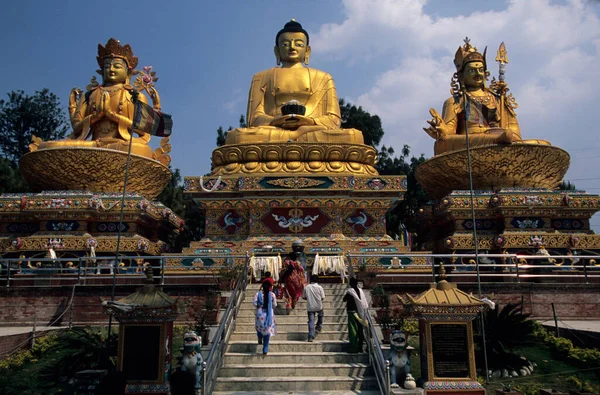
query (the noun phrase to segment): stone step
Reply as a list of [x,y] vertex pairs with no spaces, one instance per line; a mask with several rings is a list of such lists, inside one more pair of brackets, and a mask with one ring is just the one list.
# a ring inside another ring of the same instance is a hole
[[307,391],[320,391],[366,389],[372,390],[378,388],[376,379],[373,377],[360,377],[354,376],[350,377],[338,376],[294,377],[276,377],[269,376],[265,377],[218,377],[215,384],[214,391],[270,391],[292,391],[296,390]]
[[365,353],[356,354],[341,352],[297,352],[293,353],[285,352],[269,352],[268,355],[263,355],[262,351],[255,353],[235,353],[229,352],[225,354],[224,361],[224,365],[241,364],[250,364],[254,365],[271,364],[283,364],[292,361],[298,364],[308,364],[313,363],[317,364],[342,363],[358,363],[369,364],[369,356]]
[[[307,324],[308,318],[306,311],[302,315],[295,315],[275,314],[275,320],[279,326],[279,324],[283,324],[302,323]],[[325,314],[323,318],[324,323],[347,323],[348,318],[347,314],[339,315],[329,315]],[[255,315],[254,314],[250,315],[239,316],[239,314],[237,320],[238,324],[243,323],[254,323],[255,319]],[[315,316],[315,323],[317,319]]]
[[[279,331],[275,337],[279,340],[285,340],[306,341],[308,332],[307,327],[304,331],[294,332],[285,332]],[[347,331],[322,331],[317,336],[317,340],[348,340],[348,335]],[[243,332],[237,329],[231,336],[230,341],[253,341],[258,339],[255,331]]]
[[[307,324],[305,320],[300,320],[296,323],[281,323],[278,321],[278,317],[274,317],[277,324],[277,332],[299,332],[307,330]],[[322,326],[322,331],[347,331],[347,321],[336,323],[327,322],[326,319]],[[249,322],[241,321],[243,322],[238,321],[236,324],[236,330],[244,332],[249,332],[255,329],[255,324],[253,320]]]
[[[348,285],[346,284],[342,284],[320,283],[321,287],[326,291],[329,290],[343,290],[344,292],[348,289]],[[247,285],[247,291],[248,291],[252,290],[257,291],[262,287],[262,283],[253,283]],[[276,284],[277,286],[277,281]]]
[[346,364],[342,363],[322,364],[314,364],[285,364],[277,365],[273,364],[253,365],[240,364],[224,366],[219,372],[219,377],[267,377],[279,374],[280,370],[287,373],[292,372],[295,377],[328,376],[354,376],[363,377],[366,375],[373,375],[373,369],[367,364],[354,363]]
[[[323,303],[323,308],[327,309],[328,308],[337,308],[346,307],[346,302],[343,301],[342,298],[336,299],[326,297]],[[252,297],[246,296],[239,309],[246,308],[251,308],[255,306],[251,303],[254,301],[254,295],[250,296]],[[298,303],[296,303],[296,309],[306,310],[306,300],[302,299],[298,299]],[[277,305],[285,305],[285,301],[282,299],[277,299]]]
[[[336,315],[343,315],[347,317],[346,308],[342,307],[332,308],[324,307],[323,311],[325,316],[328,317]],[[254,317],[257,309],[253,306],[242,306],[238,313],[238,319],[242,317]],[[301,309],[297,306],[295,309],[291,310],[289,316],[300,316],[307,317],[307,313],[306,309]],[[275,314],[279,317],[288,314]]]
[[[340,340],[324,340],[317,337],[312,343],[305,340],[298,341],[292,340],[282,340],[275,336],[269,345],[269,352],[279,353],[284,352],[290,353],[303,352],[309,352],[313,353],[324,352],[347,352],[349,348],[349,342]],[[236,353],[255,353],[262,352],[262,346],[255,341],[230,341],[227,352]]]

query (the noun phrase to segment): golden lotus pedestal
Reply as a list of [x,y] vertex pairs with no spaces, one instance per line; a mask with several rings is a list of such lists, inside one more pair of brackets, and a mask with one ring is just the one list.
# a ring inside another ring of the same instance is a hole
[[[97,192],[118,193],[123,191],[127,158],[127,152],[111,149],[88,147],[58,147],[37,150],[26,154],[21,158],[19,166],[22,174],[27,181],[34,189],[45,190],[75,190]],[[154,199],[159,195],[168,183],[171,177],[171,172],[169,168],[156,160],[132,154],[130,158],[127,192],[137,193],[149,199]]]
[[213,175],[225,175],[266,173],[271,174],[298,174],[317,175],[325,172],[331,174],[347,174],[377,176],[378,174],[374,166],[376,161],[377,153],[373,147],[362,144],[320,143],[288,142],[279,144],[267,143],[248,143],[222,146],[214,150],[212,155]]
[[[515,143],[510,145],[494,145],[474,147],[470,149],[473,184],[473,190],[497,190],[503,188],[543,188],[554,189],[558,187],[568,169],[570,162],[569,154],[560,148],[548,145]],[[466,190],[470,189],[467,150],[459,150],[438,155],[421,164],[416,172],[416,177],[420,184],[432,197],[440,198],[455,190]]]
[[220,177],[212,176],[206,178],[185,177],[185,192],[206,214],[205,239],[191,244],[190,248],[183,250],[186,255],[203,255],[202,265],[222,264],[227,260],[217,255],[231,254],[284,255],[290,251],[292,242],[302,238],[309,263],[313,260],[315,255],[342,255],[348,252],[358,253],[391,254],[386,262],[365,262],[374,265],[389,264],[394,253],[408,252],[406,240],[395,240],[386,235],[385,215],[389,209],[400,202],[406,189],[406,176],[378,176],[322,173],[316,174],[268,174],[270,173],[228,175]]
[[[590,228],[590,219],[600,208],[600,196],[578,191],[555,190],[538,188],[504,188],[497,191],[474,191],[473,198],[479,252],[492,254],[513,253],[529,255],[536,255],[541,244],[551,255],[593,255],[600,254],[600,235],[596,235]],[[473,235],[472,207],[470,190],[457,190],[420,209],[418,222],[422,225],[419,235],[426,235],[425,248],[440,253],[472,254],[476,250]],[[452,262],[459,266],[472,267],[472,262],[467,258]],[[568,266],[574,262],[571,260],[557,260],[555,264]],[[499,258],[496,263],[502,263]]]

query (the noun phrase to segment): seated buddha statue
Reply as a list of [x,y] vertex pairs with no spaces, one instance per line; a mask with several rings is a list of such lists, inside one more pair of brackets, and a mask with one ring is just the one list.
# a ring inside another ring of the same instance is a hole
[[[129,44],[122,46],[118,40],[111,38],[104,47],[99,43],[97,61],[100,68],[97,72],[102,75],[102,85],[98,84],[94,78],[84,94],[79,90],[75,88],[71,91],[69,102],[69,112],[73,133],[64,140],[60,141],[49,141],[39,143],[39,149],[62,147],[90,147],[120,150],[127,152],[134,113],[134,105],[132,95],[134,89],[129,83],[138,63],[138,58],[133,56],[133,52]],[[148,144],[151,136],[137,130],[133,130],[141,137],[133,137],[131,153],[152,158],[152,151]],[[150,88],[155,107],[159,106],[159,99],[154,89]],[[137,99],[147,104],[146,97],[140,92]]]
[[247,111],[247,119],[248,127],[230,130],[226,137],[226,145],[252,143],[287,142],[328,142],[358,144],[364,144],[363,133],[355,129],[340,129],[341,117],[336,89],[332,78],[328,73],[304,66],[308,64],[311,51],[309,44],[309,34],[302,28],[301,24],[292,19],[276,34],[274,51],[278,66],[255,74],[251,82]]
[[441,117],[435,109],[429,109],[433,119],[428,121],[430,126],[424,129],[430,136],[436,139],[434,147],[434,154],[438,155],[447,152],[465,149],[467,145],[467,131],[470,147],[499,144],[530,143],[550,145],[546,140],[522,140],[519,126],[514,110],[517,106],[512,95],[505,96],[508,89],[502,75],[499,82],[494,81],[490,88],[486,87],[486,81],[489,75],[485,57],[485,50],[483,55],[465,39],[465,44],[457,50],[454,60],[456,70],[451,83],[453,96],[445,101]]

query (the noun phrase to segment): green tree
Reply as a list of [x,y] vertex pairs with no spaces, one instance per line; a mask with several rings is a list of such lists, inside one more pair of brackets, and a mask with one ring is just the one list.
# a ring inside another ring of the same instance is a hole
[[22,155],[28,152],[28,147],[32,140],[32,135],[36,135],[44,140],[64,138],[68,128],[67,118],[62,109],[58,97],[47,89],[43,89],[30,96],[19,90],[10,92],[7,100],[0,100],[0,193],[22,193],[30,191],[29,186],[18,171],[18,162]]
[[569,181],[564,181],[564,180],[560,183],[559,188],[559,190],[575,191],[576,189],[575,185],[573,184]]
[[480,320],[476,320],[476,331],[475,340],[478,350],[478,358],[482,361],[483,343],[485,340],[486,350],[490,369],[498,369],[511,368],[518,371],[522,366],[526,366],[529,362],[521,358],[515,351],[519,347],[531,344],[535,341],[535,321],[529,319],[530,314],[524,314],[522,304],[508,303],[502,309],[498,306],[493,310],[489,310],[483,314],[483,320],[485,331],[485,339],[482,334],[481,325]]
[[370,145],[374,147],[378,146],[384,134],[380,117],[376,115],[372,115],[368,112],[364,110],[361,106],[357,107],[350,103],[346,103],[343,99],[339,99],[340,111],[341,109],[342,128],[355,128],[362,131],[365,144]]
[[[225,132],[222,126],[219,126],[217,130],[217,136],[216,143],[217,147],[223,146],[225,144],[226,140],[226,134],[228,131],[232,130],[234,128],[230,125],[226,133]],[[247,122],[246,124],[245,116],[241,113],[239,120],[239,128],[243,128],[247,127]]]
[[27,192],[29,191],[29,187],[25,180],[24,180],[19,172],[18,168],[9,160],[5,158],[0,158],[0,194],[5,193],[14,193]]
[[184,227],[177,236],[170,233],[167,237],[167,241],[171,250],[175,252],[181,251],[185,247],[189,246],[190,242],[196,240],[200,240],[204,233],[204,216],[194,203],[185,197],[183,187],[182,179],[179,168],[175,170],[169,183],[161,193],[157,199],[172,210],[177,215],[184,220]]
[[68,130],[67,118],[60,104],[58,97],[47,89],[43,89],[30,96],[20,90],[10,92],[7,100],[0,100],[0,152],[1,156],[8,159],[15,165],[22,156],[29,151],[28,147],[32,140],[32,134],[44,140],[59,140],[64,138]]
[[384,146],[378,151],[377,169],[381,175],[407,175],[407,191],[404,196],[404,199],[387,214],[386,221],[386,227],[388,235],[394,237],[401,235],[405,227],[410,232],[416,232],[417,226],[414,219],[418,209],[427,202],[430,198],[417,181],[415,176],[415,172],[419,165],[423,163],[426,159],[423,154],[420,157],[410,156],[410,148],[407,144],[403,146],[400,156],[394,156],[395,152],[393,148]]

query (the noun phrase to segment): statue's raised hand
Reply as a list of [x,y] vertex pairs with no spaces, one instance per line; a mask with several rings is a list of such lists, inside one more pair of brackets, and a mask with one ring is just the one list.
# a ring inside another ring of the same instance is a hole
[[430,126],[427,128],[423,128],[424,131],[433,138],[440,141],[443,141],[448,131],[448,127],[438,112],[434,109],[430,108],[429,112],[433,119],[426,121]]
[[78,103],[81,93],[82,95],[82,90],[79,89],[75,87],[71,90],[69,97],[69,104],[68,108],[71,119],[72,121],[78,107]]

